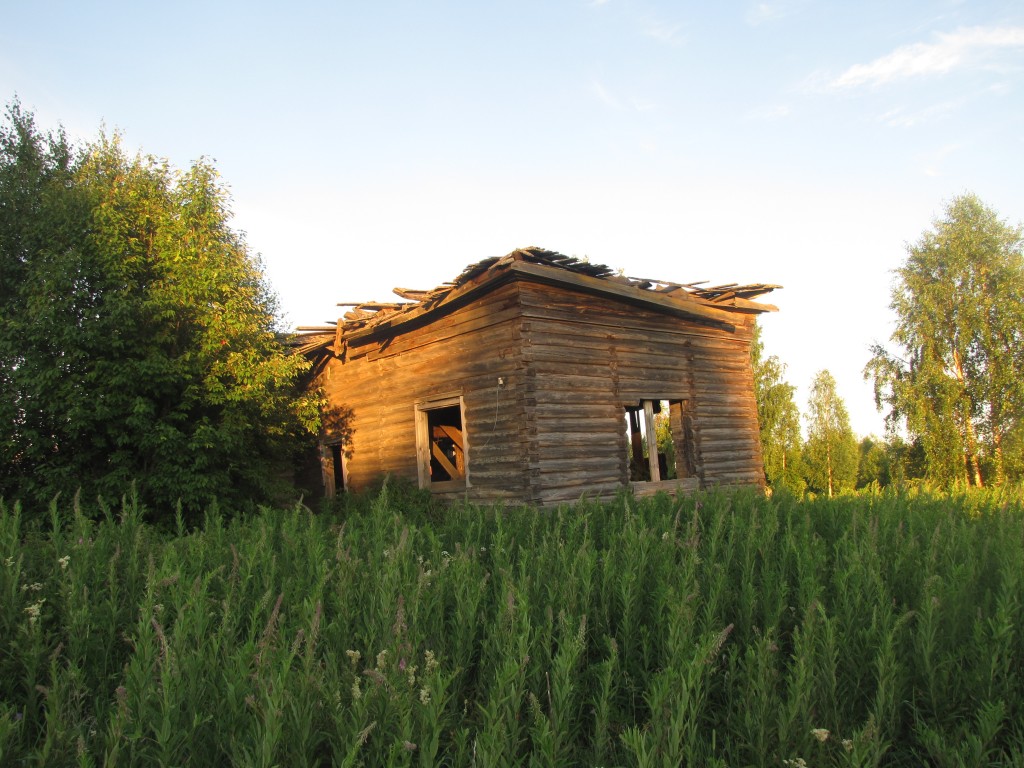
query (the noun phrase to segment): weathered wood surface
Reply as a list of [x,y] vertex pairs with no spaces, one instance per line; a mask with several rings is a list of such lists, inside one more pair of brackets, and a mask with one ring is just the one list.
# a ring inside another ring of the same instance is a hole
[[[638,494],[719,484],[758,484],[763,482],[750,360],[751,316],[718,309],[670,315],[655,310],[656,302],[625,304],[600,296],[571,292],[565,285],[519,281],[496,285],[479,294],[469,282],[444,301],[455,309],[418,325],[417,313],[405,311],[393,337],[384,323],[348,338],[345,360],[332,360],[317,378],[332,403],[352,410],[350,456],[345,465],[351,488],[361,488],[385,471],[414,480],[418,477],[415,403],[443,396],[461,395],[466,435],[466,487],[437,489],[443,497],[555,504],[585,496],[606,498],[628,485]],[[694,478],[629,484],[625,406],[656,399],[687,400],[692,428]]]
[[[415,402],[449,393],[462,394],[466,421],[468,481],[476,498],[523,498],[527,494],[526,455],[522,426],[524,419],[522,362],[517,339],[520,322],[517,291],[510,284],[469,303],[440,323],[416,328],[383,343],[364,344],[355,355],[351,346],[346,361],[332,360],[318,379],[331,403],[352,409],[350,455],[346,463],[352,489],[362,488],[386,472],[414,480],[418,477]],[[497,388],[498,375],[505,379],[505,387]]]
[[552,286],[521,283],[523,356],[532,375],[526,377],[527,408],[538,437],[531,452],[530,467],[537,470],[530,489],[538,502],[562,499],[587,483],[596,488],[617,474],[620,487],[628,482],[625,405],[653,399],[686,400],[691,405],[694,478],[629,484],[639,493],[651,492],[681,483],[686,487],[732,482],[761,483],[761,459],[749,353],[752,327],[741,319],[732,330],[609,302],[598,297],[574,295],[569,301],[564,292]]

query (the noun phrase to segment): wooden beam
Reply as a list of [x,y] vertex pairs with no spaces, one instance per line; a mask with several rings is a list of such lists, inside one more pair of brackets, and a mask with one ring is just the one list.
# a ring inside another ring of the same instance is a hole
[[462,479],[464,476],[449,460],[440,448],[437,443],[432,443],[431,447],[433,456],[442,466],[452,479]]
[[428,304],[409,304],[410,308],[387,315],[390,318],[345,335],[350,342],[358,342],[380,335],[389,335],[395,333],[398,328],[423,320],[425,315],[439,312],[443,309],[453,309],[467,303],[493,284],[500,284],[509,278],[511,273],[506,269],[489,269],[448,292],[439,302]]
[[735,326],[728,310],[712,307],[703,300],[692,297],[685,293],[666,294],[638,288],[602,278],[595,278],[561,269],[525,262],[515,262],[509,267],[512,272],[549,284],[571,288],[595,295],[614,297],[637,305],[649,307],[676,316],[702,320],[733,332]]
[[653,400],[644,400],[645,435],[647,441],[650,472],[650,478],[651,482],[659,482],[661,481],[656,432],[654,422]]
[[446,437],[452,440],[459,449],[463,450],[463,436],[461,430],[455,427],[448,425],[439,425],[434,427],[434,438]]

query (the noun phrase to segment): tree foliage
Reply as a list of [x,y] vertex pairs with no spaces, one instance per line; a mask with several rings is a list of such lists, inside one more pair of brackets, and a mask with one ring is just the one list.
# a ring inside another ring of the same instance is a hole
[[858,443],[859,457],[856,486],[859,490],[874,484],[881,488],[891,483],[891,477],[887,447],[885,443],[872,436],[866,436]]
[[891,305],[898,318],[892,340],[898,349],[895,353],[877,344],[864,376],[873,378],[878,408],[888,408],[887,420],[891,428],[905,427],[912,440],[919,440],[924,448],[929,478],[938,482],[983,485],[985,474],[998,485],[1006,479],[1007,467],[1017,468],[1019,456],[1006,457],[1007,446],[1016,449],[1024,415],[1024,262],[1021,227],[1008,225],[974,195],[956,197],[918,242],[908,247],[907,261],[897,270]]
[[856,483],[859,460],[859,449],[850,424],[847,410],[836,388],[836,382],[828,370],[822,370],[816,375],[811,387],[807,416],[808,436],[805,446],[804,457],[809,487],[830,497],[839,491],[853,489]]
[[795,387],[784,380],[785,365],[775,354],[765,358],[760,326],[755,325],[751,354],[763,460],[766,481],[771,488],[786,488],[797,495],[804,491],[803,469],[801,451],[800,413],[794,399]]
[[0,484],[0,494],[41,498],[59,491],[120,496],[133,482],[144,500],[166,507],[180,500],[186,509],[199,509],[215,498],[227,501],[267,497],[303,431],[316,427],[315,402],[298,394],[297,382],[307,363],[299,356],[288,354],[278,334],[275,302],[241,236],[229,228],[229,197],[211,164],[201,160],[182,172],[155,158],[126,155],[117,136],[103,136],[76,152],[61,132],[43,135],[15,102],[0,133],[0,384],[3,388],[0,422],[0,460],[8,469]]

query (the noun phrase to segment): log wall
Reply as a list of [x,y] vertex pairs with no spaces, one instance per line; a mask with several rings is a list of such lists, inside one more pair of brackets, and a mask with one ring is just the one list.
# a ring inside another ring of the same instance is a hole
[[[646,399],[689,400],[693,418],[697,476],[679,483],[684,487],[763,483],[763,476],[750,354],[753,317],[737,313],[735,332],[677,318],[593,296],[570,294],[555,287],[520,282],[527,419],[530,437],[529,460],[531,500],[545,504],[576,499],[583,494],[605,496],[629,482],[624,406]],[[677,486],[676,481],[634,484],[634,491],[641,493]]]
[[753,316],[735,313],[735,331],[538,283],[519,281],[506,284],[420,328],[348,348],[345,361],[332,360],[318,378],[332,406],[350,411],[346,480],[350,489],[359,490],[387,473],[418,481],[415,402],[458,394],[463,397],[468,468],[466,489],[448,494],[482,501],[506,499],[544,505],[574,500],[584,495],[609,497],[629,482],[624,406],[646,399],[688,400],[693,427],[694,478],[632,485],[638,495],[664,489],[764,483],[749,353]]
[[[462,395],[467,439],[467,490],[449,494],[482,500],[527,499],[526,447],[523,441],[525,375],[521,352],[521,319],[516,286],[509,283],[426,326],[397,335],[391,341],[348,348],[345,361],[332,360],[318,379],[332,406],[351,410],[346,464],[348,488],[361,490],[386,473],[418,482],[415,416],[416,402],[454,394]],[[504,386],[497,386],[498,376],[504,377]]]

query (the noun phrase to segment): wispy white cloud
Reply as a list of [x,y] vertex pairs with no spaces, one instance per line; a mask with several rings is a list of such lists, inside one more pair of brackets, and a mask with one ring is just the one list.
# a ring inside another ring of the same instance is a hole
[[934,43],[916,43],[898,48],[891,53],[864,64],[856,64],[831,81],[828,85],[834,89],[881,85],[889,82],[918,76],[947,74],[953,70],[968,65],[989,54],[1001,49],[1024,48],[1024,27],[973,27],[960,29],[952,33],[938,33]]
[[597,97],[604,105],[613,109],[622,109],[622,104],[599,80],[592,80],[590,87],[591,93]]
[[791,11],[791,7],[789,3],[778,0],[773,0],[770,2],[762,1],[753,3],[749,6],[744,17],[745,22],[749,25],[756,26],[782,18],[788,15]]
[[647,36],[664,43],[677,43],[682,41],[679,35],[682,28],[681,24],[672,24],[657,20],[649,20],[644,24],[643,33]]
[[611,0],[590,0],[589,4],[591,7],[595,7],[602,6],[608,4]]
[[910,128],[923,123],[930,122],[943,117],[953,112],[960,106],[960,102],[946,101],[923,109],[911,111],[903,107],[896,107],[884,113],[878,117],[878,121],[892,127]]
[[608,87],[601,80],[595,79],[590,82],[589,90],[600,102],[610,109],[619,110],[631,109],[641,113],[655,111],[660,105],[656,102],[645,97],[627,95],[621,96]]

